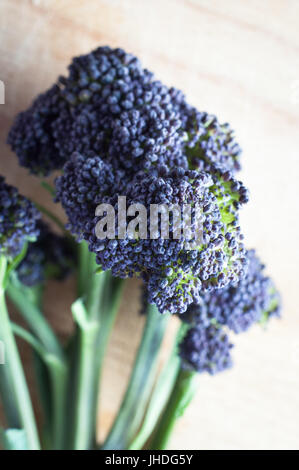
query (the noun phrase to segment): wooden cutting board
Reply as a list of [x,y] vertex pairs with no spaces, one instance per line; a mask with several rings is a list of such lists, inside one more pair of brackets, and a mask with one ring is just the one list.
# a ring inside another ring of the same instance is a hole
[[[244,150],[242,178],[251,189],[251,203],[243,210],[242,223],[248,247],[256,247],[283,294],[285,315],[281,321],[273,321],[266,333],[256,327],[248,334],[235,338],[235,369],[213,378],[203,376],[197,397],[181,422],[171,444],[172,448],[226,449],[299,448],[299,393],[298,276],[299,256],[297,243],[299,226],[298,199],[299,55],[299,4],[297,0],[166,0],[38,0],[0,0],[0,78],[5,84],[6,104],[0,106],[1,157],[0,171],[27,195],[50,207],[52,203],[42,192],[37,180],[18,167],[16,159],[5,144],[6,135],[16,113],[28,106],[34,96],[45,89],[64,71],[72,56],[87,52],[99,45],[119,46],[137,54],[148,68],[154,70],[159,78],[184,90],[191,101],[201,109],[217,114],[222,121],[229,121],[235,129]],[[142,328],[142,319],[137,316],[139,287],[137,281],[130,281],[109,349],[105,366],[99,425],[99,438],[106,433],[124,390]],[[72,328],[69,307],[73,297],[73,283],[70,279],[65,285],[51,284],[47,293],[46,315],[64,338]],[[28,351],[23,351],[30,381],[32,377]],[[53,209],[62,216],[62,210],[57,206]],[[164,350],[165,354],[170,344],[168,338]]]

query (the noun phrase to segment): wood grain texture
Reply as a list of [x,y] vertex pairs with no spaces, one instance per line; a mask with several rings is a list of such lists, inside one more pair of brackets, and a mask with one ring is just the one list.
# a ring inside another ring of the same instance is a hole
[[[297,0],[142,0],[35,0],[0,0],[0,78],[6,85],[6,105],[0,105],[1,158],[0,172],[6,175],[9,182],[19,185],[22,191],[50,206],[51,202],[41,194],[38,181],[17,166],[16,160],[5,144],[6,135],[14,115],[28,105],[34,96],[52,83],[58,74],[63,73],[71,57],[105,44],[122,47],[134,53],[166,83],[183,89],[191,101],[201,109],[217,114],[221,120],[231,122],[244,149],[242,178],[251,189],[251,201],[241,214],[248,247],[256,247],[283,294],[284,315],[282,320],[272,322],[266,333],[257,328],[245,335],[235,338],[235,369],[215,378],[202,376],[199,393],[180,424],[171,443],[171,448],[228,449],[299,449],[299,401],[298,268],[299,264],[298,241],[299,222],[298,199],[299,53],[299,4]],[[126,296],[109,349],[105,370],[101,407],[100,436],[106,432],[124,390],[142,327],[142,319],[136,317],[138,288],[133,280],[126,289]],[[72,298],[71,282],[65,286],[50,285],[46,313],[63,337],[72,328],[67,310]],[[61,299],[67,292],[67,300]]]

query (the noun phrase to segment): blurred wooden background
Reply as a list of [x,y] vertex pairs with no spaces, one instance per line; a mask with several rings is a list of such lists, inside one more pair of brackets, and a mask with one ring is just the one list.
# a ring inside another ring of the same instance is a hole
[[[37,93],[44,90],[64,71],[72,56],[87,52],[99,45],[119,46],[137,54],[148,68],[154,70],[159,78],[184,90],[191,101],[201,109],[217,114],[222,121],[230,121],[244,150],[242,178],[251,189],[251,201],[241,214],[248,247],[256,247],[283,294],[284,310],[283,320],[271,322],[266,333],[257,327],[247,334],[235,338],[235,367],[231,371],[215,377],[202,376],[199,393],[180,424],[170,446],[175,449],[299,449],[299,368],[298,271],[299,261],[298,236],[299,224],[298,199],[299,55],[299,1],[293,0],[115,0],[0,0],[0,78],[6,86],[6,104],[0,106],[1,157],[0,172],[27,195],[39,200],[44,199],[37,180],[18,167],[16,159],[5,144],[7,132],[16,113],[25,108]],[[104,388],[101,401],[101,436],[108,427],[124,390],[142,327],[142,319],[137,317],[138,283],[131,281],[126,291],[126,296],[109,349],[104,376]],[[65,286],[50,285],[46,314],[63,337],[71,329],[71,320],[67,309],[72,299],[72,284],[70,280]],[[51,201],[47,199],[43,202],[50,207]]]

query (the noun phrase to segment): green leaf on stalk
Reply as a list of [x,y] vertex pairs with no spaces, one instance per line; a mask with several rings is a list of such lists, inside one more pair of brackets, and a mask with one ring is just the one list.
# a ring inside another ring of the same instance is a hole
[[78,298],[72,305],[71,308],[74,320],[80,328],[83,331],[88,332],[95,331],[97,330],[99,325],[98,322],[93,320],[89,319],[88,313],[83,302],[82,298]]
[[79,326],[83,327],[88,321],[88,316],[82,298],[78,298],[72,305],[71,308],[74,320]]

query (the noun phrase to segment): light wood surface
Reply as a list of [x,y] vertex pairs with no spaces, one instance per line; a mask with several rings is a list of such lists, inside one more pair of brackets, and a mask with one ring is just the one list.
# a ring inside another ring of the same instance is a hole
[[[248,246],[257,248],[283,294],[284,310],[282,321],[273,320],[266,333],[257,327],[248,333],[235,338],[235,367],[231,371],[215,377],[202,376],[197,397],[181,422],[171,443],[173,449],[299,449],[299,372],[298,268],[299,264],[298,239],[299,224],[298,199],[299,53],[299,2],[295,0],[102,0],[0,0],[0,78],[6,85],[6,105],[0,105],[1,156],[0,172],[6,175],[9,182],[17,184],[24,193],[50,206],[51,202],[41,194],[38,181],[17,166],[17,161],[5,144],[6,135],[14,115],[27,106],[35,95],[50,85],[65,69],[72,56],[84,53],[99,45],[119,46],[137,54],[148,68],[154,70],[159,78],[184,90],[191,101],[201,109],[217,114],[221,120],[231,122],[244,149],[242,178],[251,189],[251,201],[242,213],[242,223]],[[109,350],[104,376],[101,406],[100,437],[107,430],[125,387],[142,327],[142,319],[137,317],[138,284],[132,280],[127,287],[126,295]],[[63,337],[71,328],[71,321],[67,309],[72,299],[72,281],[64,286],[51,285],[47,297],[46,314]]]

